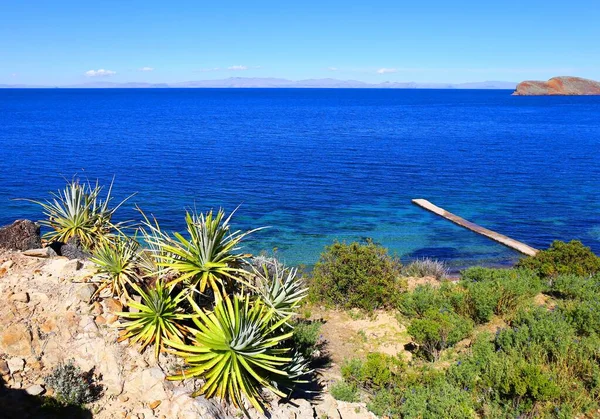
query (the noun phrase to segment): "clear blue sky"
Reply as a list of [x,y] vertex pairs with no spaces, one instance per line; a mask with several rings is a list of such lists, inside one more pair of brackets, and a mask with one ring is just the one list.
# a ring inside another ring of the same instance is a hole
[[142,1],[0,0],[0,83],[53,84],[57,85],[90,81],[131,81],[170,82],[233,77],[280,77],[294,79],[330,77],[368,81],[462,82],[466,81],[544,79],[559,75],[572,75],[600,79],[600,0],[538,0],[470,1],[426,0],[414,1],[384,0],[376,1],[227,1],[221,2],[148,0]]

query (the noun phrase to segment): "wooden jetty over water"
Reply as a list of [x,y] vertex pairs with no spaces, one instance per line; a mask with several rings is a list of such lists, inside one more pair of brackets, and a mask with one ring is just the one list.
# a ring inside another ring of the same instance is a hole
[[493,231],[480,226],[441,208],[424,199],[413,199],[412,202],[417,205],[460,226],[491,239],[528,256],[535,256],[539,250],[531,247],[523,243]]

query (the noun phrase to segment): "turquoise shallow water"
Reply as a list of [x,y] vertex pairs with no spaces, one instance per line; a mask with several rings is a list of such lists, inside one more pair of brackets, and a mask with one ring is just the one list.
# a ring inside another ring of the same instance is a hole
[[353,240],[370,237],[397,253],[404,260],[425,256],[448,260],[455,268],[476,264],[507,265],[519,258],[516,253],[412,206],[411,198],[425,198],[476,223],[543,249],[554,239],[578,239],[600,252],[600,97],[512,97],[508,91],[291,89],[35,90],[0,89],[0,225],[18,218],[40,218],[40,209],[13,197],[44,198],[76,173],[108,183],[115,174],[115,193],[121,197],[138,192],[120,217],[137,219],[133,203],[156,215],[167,229],[182,229],[184,208],[240,207],[233,223],[241,229],[267,225],[272,227],[256,234],[248,244],[250,251],[278,249],[278,254],[290,264],[314,264],[324,246],[335,240]]

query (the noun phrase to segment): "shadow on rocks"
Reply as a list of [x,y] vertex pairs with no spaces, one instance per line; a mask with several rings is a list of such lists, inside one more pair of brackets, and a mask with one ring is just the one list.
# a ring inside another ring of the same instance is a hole
[[64,406],[51,397],[45,396],[34,396],[30,395],[24,390],[6,388],[4,382],[0,376],[0,417],[8,419],[61,419],[65,418],[82,419],[93,418],[92,412],[83,407],[77,406]]

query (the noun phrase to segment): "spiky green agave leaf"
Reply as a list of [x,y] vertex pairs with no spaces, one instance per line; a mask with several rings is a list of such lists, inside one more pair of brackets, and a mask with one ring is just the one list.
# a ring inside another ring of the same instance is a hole
[[259,300],[250,300],[249,296],[234,296],[232,301],[226,294],[223,299],[219,298],[213,312],[203,311],[190,297],[190,302],[198,316],[193,319],[197,329],[192,329],[192,344],[188,345],[170,341],[165,342],[173,348],[173,352],[183,358],[188,366],[181,374],[166,377],[170,380],[179,380],[195,377],[202,377],[206,380],[203,385],[193,396],[202,394],[208,398],[215,396],[231,401],[235,405],[243,409],[242,397],[246,398],[258,411],[263,412],[261,392],[262,388],[267,388],[282,397],[286,396],[272,384],[278,377],[286,378],[285,367],[293,358],[286,356],[290,348],[281,348],[281,342],[291,337],[292,333],[281,333],[281,325],[289,319],[285,318],[273,323],[271,317],[275,314]]
[[150,345],[154,343],[154,355],[157,360],[161,350],[164,349],[164,340],[167,339],[174,342],[183,343],[187,330],[182,323],[185,319],[193,318],[193,315],[185,314],[182,304],[187,294],[185,289],[173,297],[170,291],[159,279],[154,286],[146,291],[134,284],[132,286],[141,297],[141,302],[137,302],[133,299],[128,302],[128,307],[137,309],[137,312],[123,312],[117,313],[120,317],[129,320],[119,325],[126,332],[119,337],[119,341],[130,339],[130,343],[139,343],[141,353]]
[[90,260],[97,265],[97,270],[101,275],[103,282],[96,292],[98,294],[104,289],[108,288],[114,296],[128,295],[127,286],[140,282],[140,278],[137,272],[136,265],[138,258],[138,253],[139,243],[134,239],[120,235],[114,237],[109,241],[104,241],[99,244],[95,250]]
[[113,231],[119,231],[125,223],[113,223],[112,218],[114,214],[133,194],[122,201],[114,207],[109,206],[113,198],[111,195],[113,183],[112,181],[105,197],[101,197],[103,187],[96,181],[95,186],[90,183],[81,183],[76,179],[67,183],[65,188],[55,193],[51,193],[52,199],[44,201],[25,199],[41,206],[46,219],[39,221],[41,225],[48,227],[52,230],[44,234],[44,238],[50,241],[66,242],[73,237],[78,237],[84,247],[88,250],[93,250],[98,244],[107,240]]
[[205,214],[193,214],[188,211],[185,218],[187,233],[187,238],[178,232],[171,235],[155,235],[148,237],[148,243],[159,249],[155,254],[158,266],[177,272],[178,276],[167,285],[171,286],[183,282],[203,293],[208,285],[217,294],[221,293],[223,288],[228,284],[235,283],[246,283],[247,272],[240,268],[248,255],[238,252],[240,243],[246,236],[260,229],[255,229],[247,232],[235,231],[230,231],[230,221],[233,213],[226,218],[223,210],[219,210],[215,215],[212,210]]
[[273,309],[278,318],[282,318],[291,316],[295,314],[295,309],[308,294],[308,287],[306,287],[302,279],[297,277],[297,268],[284,268],[278,263],[263,262],[260,268],[253,267],[257,279],[256,284],[256,290],[267,306]]

